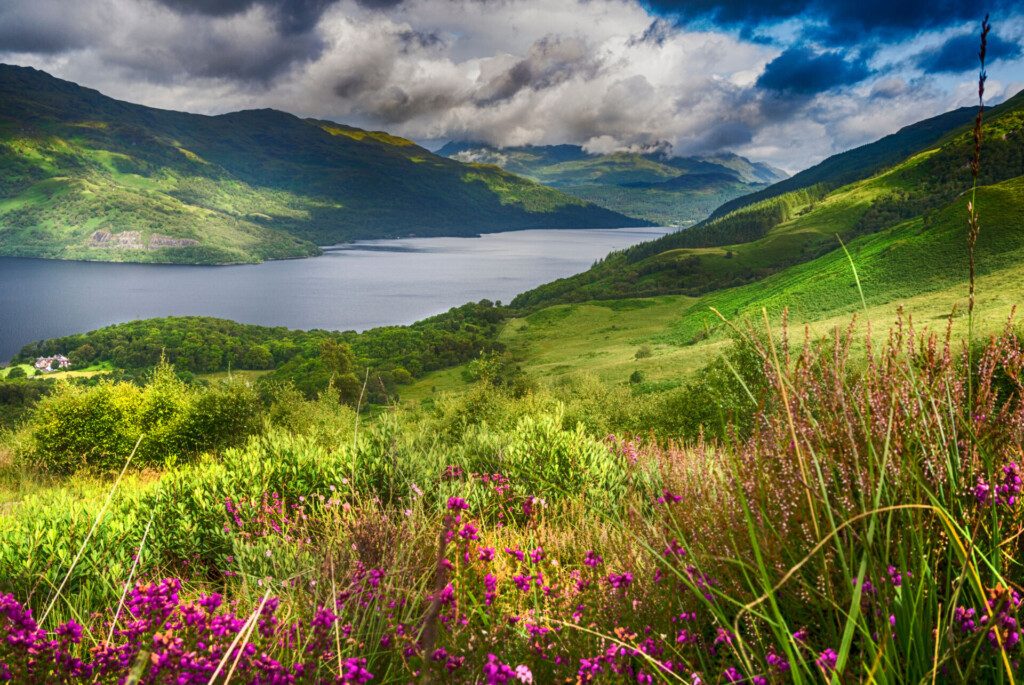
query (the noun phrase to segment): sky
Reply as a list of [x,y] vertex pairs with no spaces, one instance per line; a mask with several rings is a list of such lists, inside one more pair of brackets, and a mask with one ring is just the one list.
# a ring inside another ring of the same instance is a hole
[[447,140],[479,141],[498,146],[575,143],[594,153],[659,148],[681,156],[733,152],[795,173],[834,153],[877,139],[915,121],[977,101],[977,30],[986,11],[992,14],[986,99],[996,103],[1024,88],[1024,3],[1006,0],[752,0],[55,0],[4,0],[0,5],[0,62],[32,66],[127,101],[206,114],[265,107],[401,134],[434,148]]

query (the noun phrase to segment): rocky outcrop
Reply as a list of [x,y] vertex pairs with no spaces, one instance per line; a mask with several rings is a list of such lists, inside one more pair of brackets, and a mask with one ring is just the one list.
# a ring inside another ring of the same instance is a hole
[[198,240],[186,238],[176,238],[159,234],[152,234],[149,238],[148,243],[143,243],[141,231],[125,231],[114,233],[107,230],[97,230],[91,234],[88,245],[95,248],[139,250],[144,249],[153,250],[165,248],[181,248],[200,245]]

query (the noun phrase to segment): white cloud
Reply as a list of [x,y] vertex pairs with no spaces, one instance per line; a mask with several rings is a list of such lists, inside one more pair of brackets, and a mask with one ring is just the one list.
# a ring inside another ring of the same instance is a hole
[[[897,56],[913,53],[926,35],[908,47],[892,46],[871,64],[885,72],[858,86],[802,99],[769,94],[754,85],[766,64],[780,54],[782,46],[744,40],[736,32],[686,29],[657,18],[633,0],[410,0],[383,12],[351,0],[339,0],[301,30],[283,30],[272,0],[240,2],[237,14],[181,13],[155,0],[7,0],[0,14],[0,60],[35,66],[119,98],[155,106],[209,113],[256,107],[275,107],[296,113],[386,130],[423,140],[462,138],[507,145],[575,142],[597,152],[669,142],[678,153],[730,150],[795,171],[840,150],[871,140],[969,99],[970,83],[927,79],[901,69]],[[1019,63],[1008,81],[1019,83],[1024,74]],[[1009,90],[992,79],[990,90]]]

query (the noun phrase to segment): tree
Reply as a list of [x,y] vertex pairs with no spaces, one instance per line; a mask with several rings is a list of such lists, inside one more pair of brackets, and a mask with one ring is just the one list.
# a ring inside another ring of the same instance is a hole
[[27,373],[22,366],[13,366],[8,372],[6,378],[9,380],[23,378],[27,377]]
[[331,384],[337,392],[339,397],[343,402],[352,403],[358,400],[362,386],[354,371],[355,365],[355,357],[349,344],[328,339],[321,343],[321,360],[330,375]]

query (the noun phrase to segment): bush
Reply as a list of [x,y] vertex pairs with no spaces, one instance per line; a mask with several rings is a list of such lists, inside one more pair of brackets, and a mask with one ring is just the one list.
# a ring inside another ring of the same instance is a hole
[[23,367],[19,366],[13,366],[8,372],[5,379],[10,380],[19,379],[27,377],[27,374]]
[[31,453],[21,455],[50,471],[69,473],[86,466],[106,470],[120,469],[138,441],[135,465],[158,466],[239,444],[261,428],[262,410],[258,395],[250,386],[238,382],[224,383],[205,388],[188,386],[177,378],[169,365],[163,364],[155,369],[152,379],[143,387],[125,382],[103,381],[92,387],[59,382],[51,394],[41,400],[29,420]]

